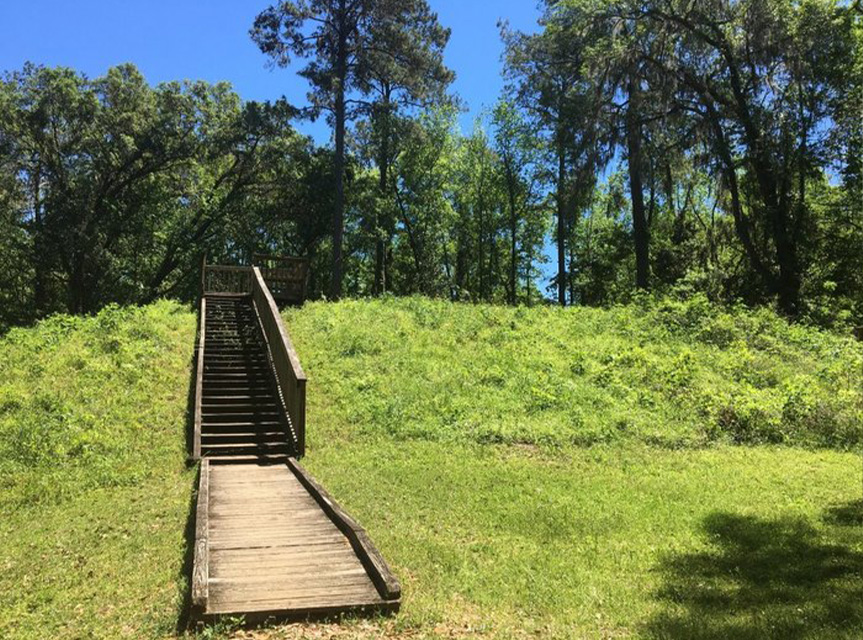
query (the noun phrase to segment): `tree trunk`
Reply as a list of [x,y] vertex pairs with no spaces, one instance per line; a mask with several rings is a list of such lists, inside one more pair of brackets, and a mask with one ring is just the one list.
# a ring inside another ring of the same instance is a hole
[[336,95],[334,108],[335,112],[335,141],[334,176],[335,199],[332,223],[332,240],[333,244],[330,295],[331,299],[338,300],[342,294],[343,266],[343,238],[345,197],[344,192],[345,136],[345,85],[347,77],[347,49],[346,0],[339,0],[339,34],[336,55]]
[[468,226],[466,220],[462,220],[459,229],[457,242],[455,272],[455,282],[457,299],[461,300],[464,292],[467,279],[468,264],[469,240],[468,236],[465,230]]
[[514,306],[517,300],[517,243],[518,221],[516,207],[515,182],[515,178],[510,166],[507,171],[507,177],[509,198],[510,214],[510,259],[509,290],[510,298],[509,303]]
[[556,203],[557,207],[557,235],[558,269],[557,285],[558,291],[558,302],[561,307],[566,306],[566,237],[564,184],[565,180],[565,154],[562,142],[558,142],[558,162]]
[[629,103],[627,108],[626,127],[628,158],[628,168],[632,209],[634,240],[636,260],[636,287],[646,291],[650,288],[649,275],[649,231],[645,213],[641,167],[642,160],[641,149],[641,129],[638,112],[638,93],[637,80],[630,74],[629,85]]
[[[479,230],[478,231],[478,288],[480,300],[485,300],[485,274],[484,270],[485,256],[485,250],[484,239],[485,233],[484,202],[485,186],[484,182],[485,176],[485,168],[483,163],[478,186],[477,202]],[[484,162],[483,158],[480,162]]]
[[72,260],[72,269],[70,274],[68,312],[73,315],[79,315],[87,312],[85,275],[86,267],[86,258],[83,247],[73,251]]
[[[568,249],[569,257],[568,262],[569,266],[568,279],[569,305],[571,306],[575,305],[576,297],[575,284],[576,264],[575,245],[574,238],[570,236],[569,240],[570,240]],[[570,232],[574,231],[577,221],[574,217]]]
[[32,178],[33,204],[33,254],[34,276],[33,286],[34,296],[33,300],[35,315],[38,319],[46,312],[47,294],[45,283],[45,273],[44,228],[42,210],[41,185],[42,176],[41,163],[37,162]]
[[380,138],[378,164],[379,172],[379,188],[381,200],[378,215],[376,234],[375,252],[374,295],[380,295],[387,291],[386,270],[386,257],[389,241],[382,236],[384,232],[389,236],[389,226],[387,220],[383,219],[386,214],[381,215],[381,208],[385,206],[387,196],[388,170],[389,164],[390,120],[390,91],[388,88],[384,91],[383,104],[378,113]]
[[775,282],[775,290],[780,310],[788,316],[796,316],[799,311],[800,277],[798,269],[797,249],[791,227],[790,197],[783,197],[785,190],[777,180],[770,161],[756,146],[749,160],[754,172],[759,190],[759,196],[766,210],[779,272]]
[[798,264],[796,246],[789,232],[789,211],[785,208],[777,205],[772,214],[774,243],[776,248],[777,260],[779,268],[778,289],[778,301],[780,309],[788,316],[796,316],[799,311],[800,278],[798,271]]

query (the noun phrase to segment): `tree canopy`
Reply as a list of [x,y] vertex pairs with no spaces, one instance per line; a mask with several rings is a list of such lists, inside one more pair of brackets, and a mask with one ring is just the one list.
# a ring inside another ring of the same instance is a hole
[[[449,91],[454,75],[443,60],[450,33],[424,0],[299,0],[271,5],[257,16],[250,35],[273,65],[293,67],[310,85],[306,108],[298,95],[270,103],[244,102],[226,83],[173,82],[150,86],[132,64],[117,66],[94,80],[70,69],[27,66],[6,73],[0,82],[0,328],[32,321],[56,311],[88,314],[111,302],[138,303],[161,297],[195,298],[200,260],[246,264],[254,251],[293,254],[311,259],[310,294],[315,297],[427,294],[462,301],[610,305],[646,293],[685,296],[701,291],[717,302],[775,305],[789,317],[827,325],[860,324],[863,298],[863,11],[840,0],[707,0],[544,0],[539,31],[525,35],[502,23],[504,91],[466,133],[459,128],[460,99]],[[316,144],[292,127],[301,118],[324,116],[333,127],[333,144]]]

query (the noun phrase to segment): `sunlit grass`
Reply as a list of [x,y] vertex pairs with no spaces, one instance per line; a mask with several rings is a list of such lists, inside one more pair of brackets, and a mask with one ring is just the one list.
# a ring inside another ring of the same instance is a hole
[[723,311],[698,298],[691,301],[601,309],[512,308],[483,305],[460,305],[417,298],[396,300],[312,304],[286,315],[305,366],[313,374],[311,399],[316,419],[308,438],[310,443],[367,436],[447,442],[533,444],[553,447],[634,441],[673,448],[729,443],[776,443],[844,449],[863,442],[863,407],[860,396],[863,349],[851,339],[786,323],[770,311]]
[[[699,301],[605,310],[510,309],[409,299],[312,304],[284,315],[309,378],[308,467],[367,529],[404,584],[403,611],[393,620],[325,627],[274,627],[260,637],[449,637],[856,638],[863,627],[863,507],[860,500],[861,345],[831,334],[788,325],[770,312],[720,312]],[[185,537],[195,473],[185,468],[184,430],[195,321],[193,313],[174,303],[161,303],[141,309],[110,309],[91,319],[54,318],[34,328],[12,331],[0,344],[0,638],[173,637],[182,618],[187,576]],[[231,621],[205,635],[231,636]]]
[[54,317],[31,329],[15,329],[0,341],[0,618],[1,638],[153,637],[174,632],[184,592],[183,567],[186,525],[195,472],[185,469],[185,416],[195,322],[193,314],[176,303],[163,302],[141,309],[107,309],[93,318]]

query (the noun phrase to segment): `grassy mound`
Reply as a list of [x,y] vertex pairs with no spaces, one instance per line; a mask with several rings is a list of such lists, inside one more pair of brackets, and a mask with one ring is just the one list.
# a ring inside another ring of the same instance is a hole
[[[856,638],[863,623],[863,507],[859,499],[859,456],[845,450],[860,444],[861,347],[843,337],[787,324],[768,311],[716,310],[700,300],[601,310],[514,309],[414,299],[310,304],[284,314],[309,378],[307,466],[366,527],[404,584],[404,610],[395,620],[260,631],[255,637],[443,637]],[[186,539],[195,473],[186,469],[184,431],[195,327],[195,315],[175,303],[163,302],[141,309],[107,309],[93,318],[54,317],[33,328],[14,330],[0,340],[0,638],[174,637],[187,592]],[[208,628],[206,637],[230,634]]]
[[366,527],[403,582],[404,606],[398,619],[362,636],[362,629],[331,630],[333,637],[646,638],[856,638],[863,623],[863,536],[859,454],[843,451],[861,442],[861,346],[848,339],[787,323],[769,311],[720,310],[698,300],[609,309],[515,309],[406,299],[313,304],[284,314],[309,379],[308,466]]
[[162,302],[143,309],[109,307],[91,319],[56,315],[32,329],[13,329],[0,342],[0,476],[4,481],[3,502],[35,503],[58,500],[95,487],[136,485],[146,477],[164,470],[166,461],[181,462],[185,444],[183,437],[190,360],[194,341],[194,319],[186,309],[173,303]]
[[30,329],[14,329],[0,340],[0,594],[0,638],[157,636],[173,631],[183,591],[184,529],[186,525],[194,473],[185,469],[185,418],[195,322],[193,314],[175,303],[161,302],[145,308],[109,308],[92,318],[53,317]]
[[[324,424],[343,424],[345,438],[363,434],[398,439],[547,445],[588,444],[633,441],[675,447],[715,443],[776,443],[845,449],[862,441],[863,410],[860,397],[863,350],[853,339],[787,323],[770,311],[720,310],[699,297],[690,301],[601,309],[514,308],[462,305],[416,298],[398,300],[345,302],[336,306],[320,303],[286,314],[305,366],[316,372],[315,385],[328,393]],[[310,433],[312,443],[321,430]]]

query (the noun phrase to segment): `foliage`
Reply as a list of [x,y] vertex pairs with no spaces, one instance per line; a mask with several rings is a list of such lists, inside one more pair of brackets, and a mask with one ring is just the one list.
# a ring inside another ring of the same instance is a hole
[[[565,174],[586,170],[589,177],[609,160],[615,172],[625,167],[628,174],[634,279],[639,288],[662,290],[670,283],[706,272],[720,284],[722,299],[761,303],[774,298],[784,313],[793,317],[838,318],[839,313],[826,311],[824,303],[860,313],[859,288],[833,286],[857,272],[846,249],[861,243],[859,216],[863,203],[858,178],[860,123],[861,15],[851,4],[826,0],[792,3],[782,0],[726,0],[706,3],[569,0],[564,2],[545,1],[541,32],[530,35],[504,31],[511,90],[527,113],[535,113],[546,130],[559,133],[548,145],[558,153],[548,168],[558,173],[558,301],[563,305],[566,280],[570,283],[570,302],[578,300],[573,282],[585,255],[570,256],[570,274],[564,263],[566,226],[577,230],[589,208],[582,197],[560,206]],[[562,136],[560,122],[576,126],[581,136]],[[697,208],[713,210],[709,227]],[[703,255],[696,266],[688,260],[692,250]],[[824,183],[836,194],[824,199]],[[698,185],[712,184],[709,195]]]
[[[718,304],[776,305],[789,317],[845,331],[858,323],[863,307],[860,153],[861,17],[845,4],[821,0],[792,5],[783,0],[745,0],[707,4],[577,0],[544,3],[541,30],[525,35],[502,26],[506,89],[495,108],[481,115],[467,135],[457,128],[457,98],[445,94],[453,75],[441,61],[449,34],[424,2],[387,3],[281,2],[260,14],[252,36],[278,65],[303,57],[313,90],[312,112],[333,111],[343,92],[344,138],[334,151],[295,134],[289,120],[303,115],[286,103],[242,103],[227,85],[187,82],[150,87],[132,65],[117,67],[93,81],[71,70],[28,67],[5,75],[0,93],[0,331],[57,312],[92,313],[110,303],[143,303],[168,295],[188,302],[197,295],[199,266],[205,254],[211,262],[249,263],[254,252],[295,254],[311,259],[310,298],[337,291],[351,296],[419,294],[449,299],[534,305],[552,291],[560,304],[597,306],[629,303],[641,288],[662,295],[701,292]],[[358,26],[344,43],[351,62],[338,82],[338,34],[355,20]],[[331,188],[334,175],[344,177],[344,188]]]
[[[0,197],[4,271],[2,298],[12,301],[0,310],[0,325],[35,319],[53,311],[92,312],[109,303],[146,302],[167,294],[188,300],[196,294],[200,261],[208,252],[212,260],[248,259],[252,250],[279,246],[280,231],[295,222],[304,228],[295,235],[314,238],[315,226],[303,217],[320,210],[320,199],[303,198],[306,181],[311,180],[308,142],[296,134],[285,121],[290,110],[283,104],[242,103],[226,84],[170,83],[151,88],[132,64],[111,69],[104,78],[90,80],[68,69],[29,66],[6,76],[0,84],[0,146],[2,178],[11,190]],[[298,208],[284,207],[284,202],[296,202]]]
[[[863,442],[863,407],[860,400],[863,349],[851,339],[788,323],[769,310],[721,309],[698,294],[684,301],[639,299],[638,303],[606,310],[579,308],[563,312],[552,309],[461,305],[424,299],[346,302],[337,308],[318,303],[286,315],[310,369],[324,368],[316,383],[328,391],[327,421],[345,425],[356,435],[449,442],[496,443],[558,446],[636,441],[666,447],[695,447],[715,443],[769,443],[847,449]],[[337,372],[322,365],[329,361],[341,363]]]

